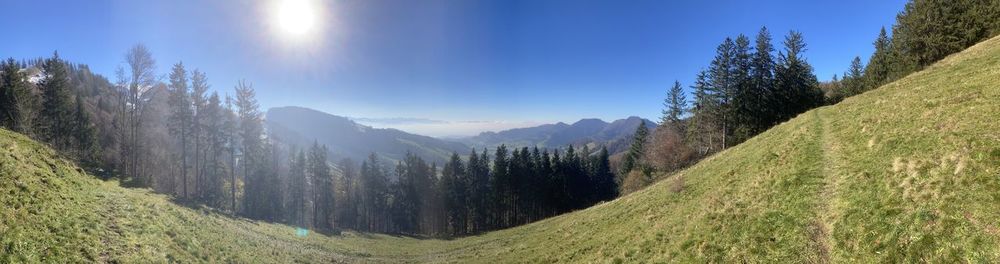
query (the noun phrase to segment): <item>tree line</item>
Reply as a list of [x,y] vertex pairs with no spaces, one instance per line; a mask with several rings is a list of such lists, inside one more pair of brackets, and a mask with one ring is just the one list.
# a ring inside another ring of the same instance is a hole
[[668,89],[659,126],[652,133],[643,126],[637,127],[629,150],[622,159],[620,168],[622,192],[626,193],[642,188],[655,180],[655,172],[667,173],[680,169],[714,153],[737,144],[799,114],[821,105],[836,103],[846,98],[878,87],[908,75],[979,42],[1000,34],[1000,0],[965,0],[951,1],[929,0],[910,0],[898,15],[890,37],[884,26],[873,43],[874,51],[865,65],[859,56],[853,59],[847,71],[839,77],[835,75],[830,82],[819,82],[805,58],[806,44],[801,33],[793,31],[784,36],[783,49],[774,54],[770,33],[764,27],[760,30],[753,42],[745,36],[739,35],[735,39],[727,38],[717,47],[716,54],[707,67],[698,73],[691,87],[693,100],[689,100],[680,83],[676,82]]
[[86,103],[82,94],[73,92],[73,84],[70,79],[71,71],[87,70],[85,66],[81,68],[67,63],[60,58],[57,52],[51,58],[35,60],[32,63],[38,66],[33,84],[27,72],[22,70],[28,62],[18,62],[11,58],[0,63],[0,116],[0,127],[31,136],[49,145],[67,155],[87,164],[93,164],[97,156],[96,130],[91,121],[91,113],[84,108]]
[[681,84],[677,82],[668,90],[660,123],[652,134],[643,124],[637,128],[629,150],[623,159],[621,169],[623,192],[630,192],[649,184],[653,180],[655,171],[669,172],[680,169],[714,153],[735,145],[799,114],[824,103],[824,98],[812,67],[805,58],[806,44],[801,32],[791,31],[785,36],[782,49],[775,54],[771,36],[767,28],[762,27],[754,40],[742,34],[734,38],[726,38],[717,46],[715,57],[697,74],[695,82],[691,87],[693,98],[690,104]]
[[515,226],[584,207],[616,197],[618,189],[607,150],[576,149],[571,146],[563,152],[557,150],[499,147],[490,155],[486,149],[463,156],[456,153],[440,168],[411,153],[392,167],[382,164],[375,154],[359,164],[347,159],[331,165],[327,147],[316,144],[305,148],[288,144],[268,134],[263,125],[263,117],[252,83],[241,80],[234,86],[232,96],[211,92],[207,74],[178,61],[165,76],[156,75],[156,60],[144,45],[136,45],[128,50],[113,82],[90,72],[87,66],[68,63],[55,54],[50,58],[24,61],[6,60],[2,66],[0,98],[3,103],[0,125],[42,141],[81,163],[91,173],[107,178],[116,178],[127,186],[149,188],[174,196],[178,202],[207,207],[246,217],[330,231],[346,229],[425,236],[465,235]]
[[339,162],[340,174],[334,174],[325,165],[326,151],[324,146],[315,145],[292,156],[289,174],[289,222],[297,225],[331,230],[340,229],[428,236],[445,236],[466,235],[515,226],[589,206],[595,203],[612,199],[617,196],[617,185],[609,164],[607,150],[591,152],[588,148],[578,152],[571,146],[564,152],[524,148],[510,150],[505,146],[498,146],[491,156],[485,149],[478,153],[474,150],[465,158],[456,153],[439,170],[437,164],[430,164],[414,154],[409,154],[394,166],[383,166],[374,152],[359,166],[348,159]]
[[1000,34],[1000,0],[957,0],[951,1],[929,0],[912,0],[907,3],[902,11],[897,15],[896,22],[891,29],[891,37],[883,26],[873,43],[874,50],[865,64],[859,56],[852,60],[847,71],[840,76],[834,76],[832,81],[826,85],[828,101],[832,104],[849,97],[881,86],[904,77],[909,74],[920,70],[952,54],[963,50],[982,41]]

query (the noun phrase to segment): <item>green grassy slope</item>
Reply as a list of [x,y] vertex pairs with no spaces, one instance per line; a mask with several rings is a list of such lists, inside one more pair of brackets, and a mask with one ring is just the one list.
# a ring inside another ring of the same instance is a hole
[[1000,262],[1000,37],[952,56],[927,69],[876,90],[850,98],[837,105],[815,109],[634,194],[583,210],[520,227],[456,240],[429,240],[351,233],[335,236],[313,235],[303,238],[295,237],[292,227],[228,218],[209,211],[176,206],[163,196],[92,179],[67,162],[54,158],[51,151],[9,131],[0,132],[0,261],[114,261],[143,262],[232,260],[238,262],[658,262]]

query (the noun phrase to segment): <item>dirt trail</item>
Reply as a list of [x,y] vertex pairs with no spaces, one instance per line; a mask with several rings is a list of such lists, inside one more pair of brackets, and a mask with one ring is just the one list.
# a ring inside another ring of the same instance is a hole
[[818,130],[818,135],[822,144],[820,151],[822,163],[821,171],[824,181],[818,197],[816,211],[816,218],[812,224],[813,231],[812,238],[818,253],[819,259],[819,263],[830,263],[834,245],[833,230],[835,221],[838,216],[838,209],[836,205],[842,175],[838,175],[838,147],[835,143],[835,140],[830,136],[831,124],[821,116],[824,109],[818,109],[814,111],[815,120]]

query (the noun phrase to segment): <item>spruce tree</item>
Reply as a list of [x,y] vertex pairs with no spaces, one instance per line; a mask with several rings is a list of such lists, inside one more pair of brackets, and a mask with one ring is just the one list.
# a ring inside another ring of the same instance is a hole
[[[635,131],[631,140],[630,148],[626,154],[622,163],[621,174],[626,175],[638,166],[644,152],[644,148],[648,133],[648,129],[644,121],[641,121]],[[571,158],[570,153],[567,153],[567,158]]]
[[870,90],[881,86],[889,81],[891,70],[890,65],[892,44],[891,40],[887,35],[886,29],[882,27],[878,36],[874,43],[875,50],[869,60],[868,64],[865,66],[864,71],[863,85],[865,90]]
[[443,168],[441,181],[442,189],[444,196],[445,209],[447,213],[447,218],[446,222],[451,233],[460,235],[467,234],[467,218],[468,214],[466,209],[467,199],[467,184],[465,180],[465,167],[457,153],[453,153],[450,159]]
[[231,96],[227,95],[225,101],[225,114],[222,118],[222,129],[221,133],[227,154],[229,166],[228,167],[229,180],[228,181],[229,189],[230,208],[232,213],[238,213],[237,194],[237,187],[239,180],[237,177],[238,173],[237,162],[237,154],[240,149],[239,128],[239,117],[234,106],[234,100]]
[[32,114],[35,110],[36,97],[31,93],[25,74],[20,71],[21,67],[13,58],[9,58],[0,65],[0,127],[6,128],[19,133],[26,134],[31,133]]
[[203,131],[206,136],[207,150],[208,155],[206,170],[206,180],[204,187],[206,194],[204,201],[217,207],[222,207],[225,195],[224,188],[226,178],[224,173],[228,171],[225,158],[227,141],[225,128],[226,118],[229,114],[222,106],[222,102],[218,94],[213,92],[208,101],[208,106],[203,113]]
[[194,181],[196,188],[196,196],[200,199],[204,199],[206,194],[204,190],[204,178],[207,155],[204,151],[207,138],[207,134],[203,131],[205,115],[208,105],[206,94],[209,87],[206,75],[202,72],[198,70],[194,70],[191,76],[190,103],[191,107],[190,118],[190,133],[191,143],[193,147],[194,173]]
[[358,170],[355,162],[348,158],[340,159],[339,166],[342,172],[337,179],[335,186],[336,192],[339,196],[335,197],[336,204],[335,206],[336,218],[335,222],[339,228],[347,228],[357,230],[357,216],[358,204],[360,200],[356,188],[358,176]]
[[39,84],[42,91],[42,107],[40,116],[43,130],[41,134],[45,140],[57,149],[64,150],[69,147],[72,139],[73,110],[72,110],[69,86],[69,79],[65,62],[59,58],[58,53],[54,53],[53,57],[46,60],[42,67],[45,77]]
[[681,117],[687,112],[687,99],[679,81],[675,81],[674,85],[668,90],[667,96],[664,102],[664,109],[662,112],[663,116],[661,119],[661,124],[666,125],[671,125],[680,129]]
[[843,83],[844,97],[848,97],[862,93],[867,89],[864,82],[864,67],[862,64],[860,57],[855,57],[852,61],[850,66],[848,70],[845,74],[843,78]]
[[260,216],[261,208],[265,202],[263,196],[266,183],[259,176],[259,172],[265,157],[264,146],[261,137],[263,131],[261,114],[252,85],[244,81],[240,81],[237,85],[235,102],[240,142],[240,164],[242,168],[244,185],[243,208],[244,214],[251,217]]
[[818,81],[811,67],[805,59],[802,54],[807,48],[802,34],[796,31],[791,31],[784,41],[784,51],[779,53],[779,58],[775,73],[776,96],[779,101],[778,108],[782,110],[778,114],[779,121],[784,121],[821,104],[823,100],[822,92],[818,88]]
[[478,157],[474,148],[470,155],[467,168],[467,172],[470,182],[470,189],[469,191],[471,212],[473,220],[472,228],[472,232],[479,232],[487,229],[489,224],[490,216],[489,202],[490,200],[490,175],[488,151],[485,148]]
[[313,188],[311,191],[313,195],[313,203],[314,207],[313,212],[314,217],[313,222],[316,227],[329,230],[334,228],[332,220],[333,214],[333,206],[335,203],[333,195],[334,188],[333,177],[328,164],[327,157],[328,150],[325,146],[321,146],[317,143],[314,143],[309,152],[308,161],[308,174],[312,183]]
[[694,90],[694,104],[692,110],[692,117],[688,127],[688,143],[698,147],[702,155],[706,155],[714,149],[718,132],[719,101],[717,95],[712,91],[707,72],[703,70],[698,73],[695,83],[692,87]]
[[730,111],[733,138],[731,142],[726,143],[730,145],[734,145],[754,135],[760,130],[759,126],[761,114],[759,112],[761,105],[759,101],[759,96],[756,90],[751,76],[752,66],[752,61],[750,49],[750,41],[746,36],[741,34],[736,39],[733,48],[733,55],[731,64],[732,92],[732,99]]
[[606,147],[602,147],[599,153],[595,158],[592,170],[592,179],[594,192],[595,194],[595,202],[606,201],[613,199],[617,196],[618,187],[614,179],[614,175],[610,169],[609,154]]
[[771,43],[771,36],[766,27],[762,27],[756,36],[754,53],[753,53],[750,72],[752,83],[752,93],[756,95],[758,122],[756,126],[758,132],[765,130],[776,123],[775,118],[776,107],[774,97],[774,76],[775,64],[772,53],[774,49]]
[[715,109],[716,121],[719,125],[719,134],[721,137],[721,148],[725,148],[728,146],[727,141],[732,133],[734,121],[733,108],[732,104],[736,89],[735,79],[733,78],[734,70],[733,62],[735,61],[735,49],[736,45],[731,38],[726,38],[723,43],[717,47],[717,53],[710,65],[707,77],[710,84],[707,88],[714,95],[717,105]]
[[73,133],[72,134],[77,157],[81,162],[87,166],[92,166],[96,165],[97,142],[97,132],[91,120],[90,113],[84,108],[84,100],[82,96],[76,95],[74,115],[72,126]]
[[494,201],[493,207],[494,223],[493,228],[504,228],[508,226],[507,207],[508,209],[510,204],[511,192],[509,166],[509,158],[507,148],[504,144],[495,149],[494,159],[491,176],[491,184],[493,188],[492,194]]
[[288,210],[290,214],[290,220],[291,224],[301,227],[309,227],[306,217],[306,206],[308,199],[306,189],[308,182],[306,170],[306,156],[304,152],[300,150],[297,153],[293,152],[289,167],[289,201]]
[[188,181],[188,154],[189,152],[188,147],[190,143],[191,125],[192,111],[189,96],[187,71],[185,69],[183,63],[179,62],[173,66],[169,78],[169,83],[168,88],[169,96],[168,103],[171,109],[168,121],[168,128],[179,144],[178,150],[180,154],[180,179],[182,187],[182,192],[181,196],[185,198],[189,198]]

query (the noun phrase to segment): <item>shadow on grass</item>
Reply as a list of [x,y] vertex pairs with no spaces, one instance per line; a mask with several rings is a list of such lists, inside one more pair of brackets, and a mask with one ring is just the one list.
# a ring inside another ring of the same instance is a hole
[[480,232],[457,236],[429,235],[394,232],[381,233],[351,229],[325,229],[319,228],[305,229],[296,225],[286,222],[281,219],[260,219],[249,217],[233,211],[225,209],[217,208],[196,199],[181,197],[170,194],[160,193],[148,188],[143,188],[131,187],[114,177],[104,177],[96,176],[96,178],[106,181],[117,181],[122,188],[145,190],[151,194],[159,194],[166,198],[166,200],[176,205],[187,208],[204,216],[216,215],[237,221],[249,224],[265,223],[289,226],[290,231],[293,235],[299,233],[302,229],[306,230],[306,236],[310,232],[314,232],[329,237],[345,237],[345,233],[350,232],[351,236],[368,239],[376,239],[380,236],[396,238],[405,238],[421,240],[444,240],[449,241],[466,237],[481,235],[486,232]]

